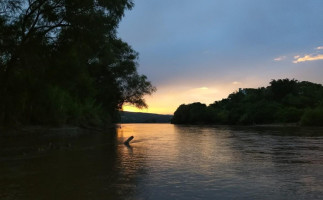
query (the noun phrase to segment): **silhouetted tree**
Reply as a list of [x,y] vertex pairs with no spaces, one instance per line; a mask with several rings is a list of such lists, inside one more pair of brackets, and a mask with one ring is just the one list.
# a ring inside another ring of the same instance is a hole
[[[220,124],[242,124],[246,125],[251,124],[289,123],[299,123],[303,125],[308,125],[323,126],[322,118],[323,96],[323,85],[312,83],[304,81],[299,83],[297,80],[282,79],[277,80],[273,80],[270,82],[270,86],[256,89],[247,88],[242,91],[231,93],[228,98],[217,101],[207,107],[197,106],[195,105],[204,105],[200,103],[196,103],[187,105],[181,105],[175,112],[171,123],[192,124],[197,123]],[[194,107],[195,118],[191,117],[191,111]]]
[[0,92],[0,124],[17,123],[52,123],[56,124],[73,123],[81,123],[100,124],[104,121],[111,121],[114,112],[126,102],[141,107],[147,106],[143,98],[145,94],[150,94],[156,90],[144,75],[139,75],[137,71],[137,62],[138,54],[126,43],[117,37],[116,30],[125,10],[133,8],[133,2],[128,0],[5,0],[0,2],[0,81],[1,85]]
[[269,88],[272,93],[275,100],[280,100],[288,94],[292,94],[293,95],[297,94],[297,85],[298,81],[294,79],[291,80],[287,79],[279,79],[277,80],[272,80],[270,83],[270,84]]
[[192,123],[190,124],[204,123],[207,119],[206,110],[206,106],[205,104],[197,103],[187,105],[183,104],[176,110],[171,122],[175,124],[179,124]]

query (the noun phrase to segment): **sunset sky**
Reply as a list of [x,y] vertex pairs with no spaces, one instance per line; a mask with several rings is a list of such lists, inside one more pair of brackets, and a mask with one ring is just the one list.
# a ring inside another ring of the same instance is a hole
[[165,114],[172,114],[180,104],[198,102],[209,104],[226,97],[239,88],[254,88],[268,85],[271,79],[287,78],[314,82],[323,84],[323,0],[204,0],[200,1],[192,0],[134,0],[135,6],[132,11],[127,11],[118,29],[118,35],[139,53],[138,70],[140,74],[145,74],[158,91],[151,96],[145,96],[149,109],[138,110],[128,106],[123,107],[127,111],[136,111]]

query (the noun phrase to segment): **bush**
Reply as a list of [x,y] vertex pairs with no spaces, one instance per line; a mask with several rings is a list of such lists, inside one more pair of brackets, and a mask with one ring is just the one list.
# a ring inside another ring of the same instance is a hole
[[323,107],[316,107],[318,108],[310,109],[306,110],[301,119],[301,125],[308,126],[323,126]]
[[277,118],[279,122],[288,123],[295,123],[299,122],[302,116],[303,112],[303,110],[292,107],[287,107],[289,108],[283,108],[279,110],[277,114]]

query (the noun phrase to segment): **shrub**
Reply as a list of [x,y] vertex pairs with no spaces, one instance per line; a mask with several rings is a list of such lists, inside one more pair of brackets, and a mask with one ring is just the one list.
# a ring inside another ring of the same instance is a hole
[[315,107],[317,108],[311,109],[306,110],[301,119],[301,125],[308,126],[323,126],[323,107]]

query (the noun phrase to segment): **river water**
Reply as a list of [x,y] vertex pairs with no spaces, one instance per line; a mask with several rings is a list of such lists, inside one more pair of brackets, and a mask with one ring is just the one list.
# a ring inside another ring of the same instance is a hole
[[[164,124],[123,124],[117,130],[104,133],[92,132],[79,134],[80,130],[41,130],[26,134],[0,134],[0,199],[101,199],[281,199],[323,199],[323,128],[275,127],[240,127],[218,126],[191,126]],[[128,147],[122,144],[129,136],[135,137]]]

